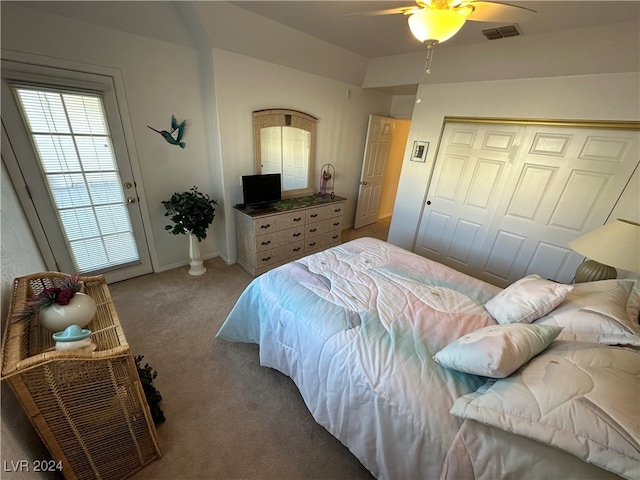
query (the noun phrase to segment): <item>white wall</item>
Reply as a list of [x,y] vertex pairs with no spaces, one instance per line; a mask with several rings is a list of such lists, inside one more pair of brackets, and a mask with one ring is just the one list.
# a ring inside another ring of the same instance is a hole
[[394,95],[393,98],[390,116],[394,118],[403,119],[409,119],[412,117],[415,100],[416,99],[415,95]]
[[[14,278],[47,270],[28,227],[26,218],[18,203],[18,199],[3,163],[2,164],[0,180],[1,204],[0,210],[1,266],[1,303],[2,325],[0,331],[4,332],[12,288]],[[10,388],[3,381],[0,400],[2,423],[1,427],[2,449],[2,460],[6,462],[23,460],[46,459],[50,457]],[[3,472],[2,478],[18,478],[25,474],[16,472]]]
[[[132,135],[126,140],[134,154],[132,161],[138,168],[145,195],[141,199],[141,206],[148,219],[148,239],[151,244],[154,269],[160,270],[188,262],[188,244],[185,236],[174,236],[163,230],[167,222],[161,201],[169,198],[173,192],[186,190],[195,185],[215,198],[221,197],[223,193],[212,188],[212,178],[221,173],[215,171],[209,160],[207,138],[212,134],[205,129],[203,107],[199,81],[197,53],[194,49],[98,26],[9,4],[2,3],[2,49],[41,55],[47,63],[55,64],[57,59],[69,60],[82,63],[90,72],[93,65],[118,69],[123,80],[126,97],[118,99],[128,114]],[[157,134],[148,129],[147,124],[159,129],[169,128],[172,113],[180,120],[187,119],[186,146],[184,150],[167,143]],[[216,256],[221,246],[216,241],[216,232],[225,226],[215,220],[209,236],[200,246],[203,256]]]
[[[468,45],[449,46],[446,42],[436,47],[430,75],[424,73],[425,53],[400,55],[373,59],[369,63],[363,86],[368,87],[386,87],[398,85],[464,82],[551,77],[630,72],[638,72],[640,63],[640,25],[638,20],[537,35],[524,35]],[[472,92],[466,92],[467,100]]]
[[204,1],[186,2],[174,2],[189,28],[197,31],[197,42],[204,46],[210,47],[262,59],[269,62],[354,85],[362,85],[368,63],[368,59],[280,23],[275,22],[231,3],[219,1]]
[[392,96],[379,93],[242,55],[215,49],[213,53],[213,58],[224,171],[226,216],[229,222],[228,234],[231,247],[230,255],[235,258],[232,252],[235,247],[235,223],[231,206],[243,202],[239,176],[254,173],[252,111],[269,108],[287,108],[302,111],[318,118],[316,156],[314,179],[318,179],[316,187],[320,186],[319,178],[321,166],[326,163],[332,163],[336,169],[335,184],[336,194],[347,198],[344,218],[345,228],[353,224],[369,114],[389,116]]
[[[445,116],[516,118],[531,118],[581,120],[640,120],[640,88],[640,73],[620,73],[596,75],[548,78],[425,85],[419,86],[412,122],[407,145],[412,145],[414,140],[423,140],[431,142],[426,163],[410,162],[406,151],[388,241],[411,250],[415,238]],[[639,220],[636,212],[617,212],[628,216],[633,220]],[[637,191],[628,186],[625,194],[637,198]],[[629,200],[625,205],[635,203]]]

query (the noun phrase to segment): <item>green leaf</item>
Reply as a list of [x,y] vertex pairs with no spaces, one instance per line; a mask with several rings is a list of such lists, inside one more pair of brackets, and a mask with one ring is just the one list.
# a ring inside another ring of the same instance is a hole
[[213,222],[215,215],[215,206],[217,202],[201,192],[194,186],[189,191],[180,193],[174,193],[170,199],[161,202],[166,210],[164,215],[170,218],[174,225],[166,225],[165,229],[176,235],[180,234],[193,233],[200,242],[206,238],[206,230]]

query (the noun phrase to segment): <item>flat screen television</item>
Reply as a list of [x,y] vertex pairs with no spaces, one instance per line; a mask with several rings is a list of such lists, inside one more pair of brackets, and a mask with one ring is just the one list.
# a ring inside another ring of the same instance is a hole
[[281,174],[275,174],[251,175],[242,176],[242,181],[243,199],[245,206],[255,206],[253,207],[266,206],[275,203],[281,200]]

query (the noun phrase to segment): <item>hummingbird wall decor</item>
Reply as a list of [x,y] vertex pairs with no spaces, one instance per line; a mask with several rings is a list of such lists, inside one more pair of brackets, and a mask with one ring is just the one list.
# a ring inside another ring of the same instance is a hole
[[177,145],[184,149],[186,144],[183,142],[181,140],[184,134],[186,125],[186,119],[179,124],[178,124],[176,119],[174,115],[172,115],[171,122],[171,131],[164,130],[160,131],[150,126],[147,127],[158,133],[169,143],[173,145]]

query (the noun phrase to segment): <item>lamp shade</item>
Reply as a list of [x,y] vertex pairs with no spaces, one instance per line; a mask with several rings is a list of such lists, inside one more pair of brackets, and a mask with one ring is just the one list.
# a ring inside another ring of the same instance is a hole
[[434,40],[438,42],[443,42],[454,36],[462,27],[466,20],[464,16],[456,12],[444,9],[425,9],[413,14],[409,17],[408,21],[411,32],[420,42],[424,42],[428,40]]
[[640,272],[640,223],[621,219],[616,220],[579,237],[568,243],[570,248],[588,258],[609,266],[632,272]]

